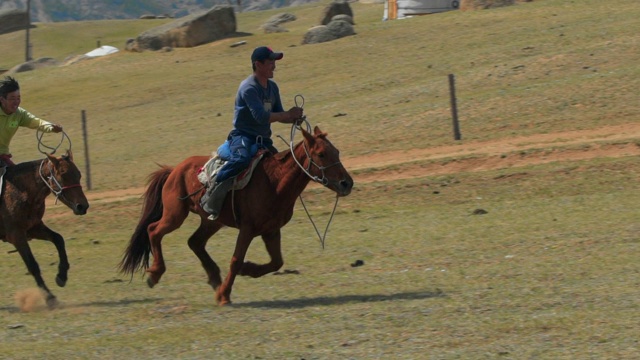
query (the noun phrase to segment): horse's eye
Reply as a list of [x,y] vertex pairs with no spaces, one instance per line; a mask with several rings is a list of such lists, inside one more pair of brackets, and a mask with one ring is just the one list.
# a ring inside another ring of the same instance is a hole
[[318,152],[318,156],[319,158],[323,158],[325,157],[325,153],[324,152],[320,152],[319,154]]

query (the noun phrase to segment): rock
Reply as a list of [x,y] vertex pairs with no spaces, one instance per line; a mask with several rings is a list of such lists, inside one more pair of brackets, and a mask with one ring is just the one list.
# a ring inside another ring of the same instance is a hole
[[165,47],[192,47],[208,43],[225,38],[230,35],[236,33],[236,20],[233,7],[229,6],[215,6],[207,12],[191,15],[157,27],[146,31],[139,35],[135,40],[135,44],[131,44],[127,43],[126,49],[130,51],[153,50],[159,50]]

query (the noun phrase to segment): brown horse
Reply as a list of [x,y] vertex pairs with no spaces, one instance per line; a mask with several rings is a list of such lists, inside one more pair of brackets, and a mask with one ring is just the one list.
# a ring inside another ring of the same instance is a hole
[[[209,284],[214,288],[216,301],[220,306],[229,303],[233,284],[237,274],[256,278],[279,269],[284,265],[281,250],[281,228],[291,220],[296,200],[311,180],[318,181],[341,196],[350,194],[353,184],[353,180],[340,162],[338,150],[326,139],[326,135],[316,127],[313,135],[302,129],[304,139],[289,150],[265,157],[257,166],[248,185],[244,188],[228,194],[219,217],[214,221],[206,219],[208,215],[200,206],[200,198],[204,192],[196,175],[210,157],[204,156],[195,156],[187,158],[173,169],[165,166],[150,175],[148,187],[144,195],[144,204],[141,218],[120,264],[120,271],[131,274],[144,267],[148,273],[147,282],[151,288],[158,283],[166,269],[161,246],[162,237],[179,228],[191,211],[200,216],[200,225],[188,240],[188,245],[199,259],[207,274]],[[223,283],[221,279],[220,269],[205,249],[208,239],[224,226],[234,227],[239,230],[229,272]],[[255,236],[261,236],[271,260],[266,265],[243,261],[249,246]],[[149,253],[153,253],[153,264],[149,267]]]
[[81,174],[73,161],[71,151],[66,154],[59,158],[48,154],[46,159],[21,163],[7,168],[3,180],[2,196],[0,203],[0,239],[14,245],[37,284],[47,295],[47,304],[51,307],[55,305],[56,301],[55,297],[45,284],[39,266],[32,253],[28,241],[32,239],[50,240],[55,246],[59,256],[58,273],[56,277],[56,284],[61,287],[66,285],[69,264],[65,248],[64,238],[58,233],[47,227],[42,220],[45,210],[45,198],[53,192],[56,198],[73,210],[74,214],[79,215],[86,214],[89,204],[80,184]]

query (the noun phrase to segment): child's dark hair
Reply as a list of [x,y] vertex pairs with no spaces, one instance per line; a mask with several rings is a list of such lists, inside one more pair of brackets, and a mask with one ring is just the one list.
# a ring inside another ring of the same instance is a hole
[[19,84],[15,79],[9,76],[6,76],[4,80],[0,80],[0,97],[7,99],[6,98],[9,93],[14,92],[20,89]]

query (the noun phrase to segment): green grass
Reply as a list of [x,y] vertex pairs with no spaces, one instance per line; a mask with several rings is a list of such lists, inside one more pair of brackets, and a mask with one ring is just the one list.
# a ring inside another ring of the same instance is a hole
[[[52,208],[51,226],[66,234],[72,266],[68,287],[54,290],[65,306],[59,310],[19,313],[12,303],[13,292],[31,283],[17,255],[6,256],[2,266],[18,275],[2,281],[3,323],[1,348],[6,357],[18,359],[47,354],[51,358],[177,357],[182,358],[373,358],[391,357],[441,359],[493,357],[563,359],[586,358],[632,358],[636,348],[635,325],[638,319],[636,255],[638,250],[638,177],[640,168],[634,158],[597,163],[555,164],[489,172],[361,185],[350,198],[344,200],[330,230],[325,250],[321,250],[301,208],[283,232],[285,269],[299,270],[300,275],[272,275],[259,279],[237,279],[231,308],[216,308],[202,269],[186,245],[186,239],[196,225],[191,221],[163,241],[168,270],[158,287],[149,290],[140,276],[122,278],[114,269],[137,216],[138,200],[94,204],[93,215],[75,219],[61,206]],[[232,251],[235,231],[225,230],[211,241],[207,250],[224,267]],[[313,190],[304,196],[320,224],[326,221],[331,202],[327,192]],[[53,276],[56,258],[50,244],[32,243],[49,283]],[[247,256],[254,261],[267,261],[262,247],[256,242]],[[364,267],[350,267],[355,260],[364,260]],[[475,209],[486,209],[487,215],[472,215]],[[6,328],[21,323],[22,329]]]
[[[636,157],[600,158],[418,177],[404,180],[359,182],[359,176],[409,168],[483,159],[480,151],[469,155],[422,160],[399,157],[395,165],[358,168],[354,193],[341,200],[323,251],[301,206],[283,232],[284,269],[298,270],[301,274],[269,275],[259,279],[237,278],[230,307],[217,308],[200,264],[185,242],[197,225],[192,218],[162,242],[168,269],[158,286],[149,290],[140,274],[130,279],[117,273],[116,267],[140,215],[140,199],[94,200],[86,217],[75,217],[62,205],[48,207],[45,222],[66,237],[71,266],[68,286],[58,289],[54,283],[57,256],[51,243],[31,242],[45,278],[64,306],[53,311],[19,312],[14,296],[35,284],[16,253],[2,255],[0,291],[0,354],[7,359],[63,359],[164,358],[179,359],[632,359],[637,355],[639,218],[640,166]],[[357,35],[324,44],[299,45],[305,31],[319,22],[325,2],[286,9],[298,17],[287,33],[263,34],[257,28],[279,10],[238,14],[238,31],[249,35],[167,53],[127,53],[15,75],[22,84],[23,106],[40,117],[62,123],[71,137],[76,160],[85,169],[80,112],[87,110],[93,195],[100,199],[100,191],[139,188],[157,163],[173,164],[193,154],[207,154],[227,136],[237,83],[251,72],[248,59],[252,47],[267,44],[286,53],[275,74],[288,108],[295,94],[304,94],[307,119],[324,129],[345,158],[448,145],[470,145],[573,130],[637,124],[640,62],[634,25],[640,11],[633,0],[616,2],[542,0],[516,6],[477,12],[452,12],[382,23],[382,4],[353,3]],[[32,32],[35,54],[62,59],[92,50],[96,41],[120,47],[152,24],[143,20],[40,24]],[[521,140],[521,150],[504,150],[503,158],[530,157],[615,145],[615,141],[586,141],[581,144],[557,142],[534,144]],[[321,229],[328,220],[334,198],[327,190],[312,187],[302,195]],[[237,232],[225,228],[211,240],[207,248],[226,274]],[[23,34],[0,35],[0,68],[9,68],[22,60]],[[463,141],[452,141],[447,76],[455,73]],[[39,158],[33,132],[23,129],[11,146],[17,161]],[[254,262],[268,261],[259,239],[246,256]],[[274,133],[288,136],[288,126],[275,124]],[[231,48],[227,45],[245,39],[249,45]],[[7,253],[13,247],[2,242],[0,252]],[[356,260],[364,260],[364,266],[351,267]]]

